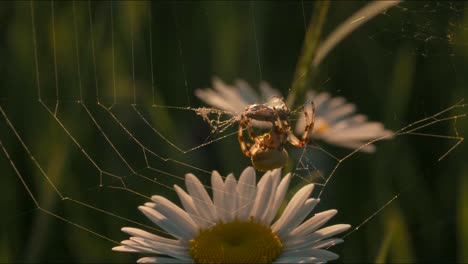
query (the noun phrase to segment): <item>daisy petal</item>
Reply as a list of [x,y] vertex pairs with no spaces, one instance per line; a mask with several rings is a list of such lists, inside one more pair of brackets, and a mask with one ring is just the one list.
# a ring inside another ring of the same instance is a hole
[[236,90],[235,87],[229,86],[227,85],[218,78],[214,77],[212,82],[214,87],[219,93],[221,97],[225,98],[229,98],[232,100],[230,100],[233,110],[237,113],[242,112],[244,109],[246,105],[242,98]]
[[199,227],[204,228],[208,227],[213,223],[208,221],[205,218],[201,217],[199,213],[194,204],[193,200],[190,195],[186,193],[183,189],[176,185],[174,185],[174,188],[184,208],[193,220]]
[[312,232],[313,232],[319,228],[335,215],[336,215],[337,211],[337,210],[332,209],[327,211],[321,212],[316,214],[311,218],[306,221],[292,231],[289,235],[293,237],[304,234],[308,234]]
[[283,234],[289,226],[288,224],[296,217],[296,215],[310,195],[314,187],[314,184],[309,184],[300,189],[294,196],[289,203],[285,209],[281,216],[272,226],[272,231],[278,234],[284,235]]
[[286,254],[289,252],[294,252],[300,250],[304,250],[310,248],[318,249],[323,248],[327,248],[343,242],[345,240],[338,238],[330,238],[332,239],[327,239],[318,241],[309,245],[305,246],[301,244],[298,244],[294,246],[288,247],[284,250],[284,254]]
[[270,225],[276,215],[278,210],[280,206],[283,201],[290,183],[291,175],[291,173],[289,173],[285,176],[284,176],[276,190],[275,197],[271,205],[271,208],[268,215],[265,219],[265,223],[269,225]]
[[271,206],[274,204],[276,196],[277,188],[280,181],[281,168],[279,168],[272,171],[271,170],[272,186],[270,197],[268,202],[265,208],[267,208],[259,219],[262,222],[266,225],[270,225],[271,221],[268,222],[269,218],[270,220],[270,215],[277,213],[272,211],[274,208]]
[[263,100],[266,101],[273,96],[282,97],[278,90],[274,89],[266,82],[261,82],[259,86],[261,91]]
[[236,106],[226,102],[226,100],[211,89],[198,89],[195,91],[195,95],[202,100],[218,109],[226,111],[233,113],[233,114],[238,112],[238,109],[236,109]]
[[238,80],[235,81],[235,85],[238,89],[240,94],[243,98],[245,103],[246,103],[246,107],[249,104],[253,104],[260,101],[259,100],[258,96],[256,93],[246,81],[238,79]]
[[331,226],[319,230],[310,234],[297,237],[296,239],[292,239],[284,243],[286,247],[290,248],[296,247],[294,248],[300,249],[309,247],[316,242],[327,238],[343,232],[349,229],[351,225],[343,224],[339,224]]
[[288,252],[288,256],[292,257],[292,258],[296,257],[298,258],[306,256],[313,257],[314,257],[328,261],[337,259],[339,256],[336,254],[327,250],[310,248],[312,249],[298,250]]
[[120,229],[131,236],[140,237],[147,239],[148,239],[175,246],[180,246],[181,242],[178,240],[170,239],[155,235],[140,229],[137,228],[127,227]]
[[189,234],[194,236],[197,232],[198,228],[196,224],[195,224],[190,216],[186,212],[176,205],[167,199],[159,195],[151,196],[152,201],[156,203],[156,210],[165,216],[170,219],[174,219],[174,225],[178,226],[182,229]]
[[197,210],[200,214],[200,216],[214,224],[218,220],[216,214],[216,209],[208,194],[206,190],[202,184],[197,177],[190,173],[186,174],[186,186],[188,191],[192,198],[194,203]]
[[[124,252],[131,253],[137,253],[141,252],[153,254],[154,252],[153,250],[147,251],[145,251],[147,250],[138,246],[134,246],[134,247],[126,245],[121,245],[123,246],[117,246],[112,248],[112,251]],[[123,240],[122,243],[124,242]]]
[[313,209],[319,202],[319,201],[320,200],[311,198],[306,201],[300,209],[295,215],[295,217],[292,217],[290,221],[286,223],[284,229],[283,227],[281,231],[282,232],[278,231],[277,235],[284,238],[288,237],[288,233],[293,229],[297,227],[297,225],[301,223]]
[[189,240],[192,236],[188,235],[188,234],[183,232],[183,227],[174,225],[174,223],[169,219],[155,210],[149,207],[143,206],[139,206],[138,209],[149,219],[154,223],[159,226],[167,232],[175,237],[182,239]]
[[274,261],[274,263],[282,263],[286,264],[295,263],[323,263],[327,261],[325,259],[321,259],[314,257],[296,257],[284,256],[286,257],[281,257]]
[[226,215],[225,221],[230,222],[234,220],[238,210],[237,205],[238,196],[236,188],[237,190],[237,184],[236,179],[235,179],[233,174],[230,174],[226,179],[225,184],[224,203],[225,207]]
[[154,254],[160,254],[160,252],[152,248],[150,248],[142,246],[134,241],[130,240],[125,240],[121,242],[122,246],[118,246],[111,249],[114,251],[127,252],[138,252]]
[[333,239],[328,239],[317,242],[316,243],[312,245],[312,247],[318,249],[323,248],[327,248],[344,242],[344,240],[339,238],[331,238]]
[[213,196],[213,202],[216,209],[217,217],[219,219],[223,221],[225,221],[226,217],[226,211],[224,207],[224,198],[225,186],[223,180],[221,176],[217,171],[213,171],[212,174],[211,180]]
[[270,174],[266,173],[265,174],[263,178],[259,181],[256,200],[255,201],[251,213],[250,211],[250,216],[257,220],[263,215],[264,210],[270,199],[270,197],[272,190],[272,178]]
[[350,103],[347,103],[331,111],[324,116],[324,119],[329,120],[335,120],[341,117],[349,115],[355,112],[356,111],[356,107],[355,105]]
[[367,143],[368,142],[354,141],[339,141],[331,139],[331,140],[324,138],[327,142],[334,145],[348,148],[353,149],[360,149],[358,150],[364,152],[369,153],[373,153],[377,150],[376,149],[375,145],[371,144],[366,145]]
[[167,264],[174,263],[187,263],[187,260],[181,260],[172,258],[158,257],[145,257],[137,260],[137,263],[169,263]]
[[190,260],[190,256],[189,256],[187,251],[186,248],[174,250],[163,243],[161,243],[149,240],[139,237],[131,237],[130,240],[135,242],[146,248],[150,248],[157,249],[160,253],[161,254],[170,256],[176,258],[181,259]]
[[247,167],[242,173],[239,179],[237,186],[237,191],[239,195],[238,198],[238,205],[239,211],[237,212],[237,216],[240,221],[247,221],[252,208],[254,204],[256,192],[257,191],[255,182],[256,178],[255,170],[251,167]]

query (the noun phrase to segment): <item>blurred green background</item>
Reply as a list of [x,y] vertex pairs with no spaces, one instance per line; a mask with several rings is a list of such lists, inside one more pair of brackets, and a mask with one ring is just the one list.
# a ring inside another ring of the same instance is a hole
[[[72,261],[77,262],[134,262],[138,256],[112,252],[113,242],[126,239],[119,227],[136,225],[116,216],[151,225],[135,208],[146,201],[141,195],[161,194],[175,200],[172,184],[183,185],[183,174],[193,172],[209,184],[209,171],[216,169],[224,175],[231,172],[239,174],[250,162],[239,150],[236,136],[231,136],[185,153],[171,146],[169,140],[185,151],[220,137],[210,133],[210,127],[188,107],[204,106],[194,95],[194,89],[210,87],[212,77],[217,76],[229,83],[240,77],[255,86],[263,79],[287,95],[301,50],[305,32],[315,4],[307,1],[235,2],[210,1],[202,2],[77,2],[20,1],[0,3],[0,104],[26,147],[27,151],[2,114],[0,118],[0,140],[8,155],[0,154],[1,200],[0,262]],[[437,159],[457,141],[409,134],[379,143],[375,154],[357,154],[341,164],[325,192],[317,211],[335,208],[340,212],[332,221],[358,226],[397,194],[398,198],[364,225],[347,237],[344,244],[332,249],[340,255],[338,262],[468,262],[468,169],[466,144],[462,144],[441,161]],[[336,47],[320,66],[313,89],[343,96],[358,105],[358,111],[394,130],[438,112],[467,97],[468,73],[468,5],[464,2],[432,2],[418,1],[401,4],[379,15],[354,32]],[[363,2],[331,1],[323,30],[323,37],[362,6]],[[461,118],[425,128],[421,132],[440,135],[465,136],[468,129],[466,118]],[[308,149],[309,162],[327,175],[337,161]],[[351,151],[319,143],[336,157],[342,157]],[[305,172],[297,170],[296,184],[307,181]],[[25,182],[42,209],[36,206],[19,176]],[[464,108],[447,113],[451,116],[466,113]],[[158,136],[152,128],[164,135],[167,140]],[[150,128],[138,112],[152,124]],[[236,131],[235,125],[224,133]]]

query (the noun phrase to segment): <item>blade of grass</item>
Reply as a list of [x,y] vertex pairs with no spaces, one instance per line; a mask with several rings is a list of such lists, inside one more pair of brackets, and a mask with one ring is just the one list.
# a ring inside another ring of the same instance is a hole
[[287,104],[292,108],[296,97],[300,97],[305,91],[306,87],[311,84],[315,74],[314,68],[312,68],[312,62],[316,53],[319,44],[320,38],[325,20],[329,7],[329,1],[317,1],[315,4],[313,13],[305,36],[304,43],[298,62],[289,94],[287,100]]
[[304,42],[304,46],[296,68],[296,70],[287,101],[287,104],[292,108],[296,97],[301,97],[305,93],[306,87],[311,87],[317,74],[317,70],[320,64],[329,52],[348,35],[360,26],[385,10],[401,2],[397,1],[376,1],[368,4],[356,12],[342,23],[320,44],[320,37],[329,5],[329,1],[317,1],[311,21],[309,24]]
[[384,262],[394,262],[415,263],[415,253],[411,239],[411,235],[408,231],[408,224],[400,208],[399,209],[396,204],[393,208],[394,210],[389,211],[387,215],[385,215],[385,223],[387,226],[391,226],[389,229],[393,230],[392,238],[391,243],[388,254],[388,259]]
[[392,225],[388,225],[388,226],[385,233],[384,239],[381,244],[379,250],[375,259],[374,263],[385,263],[388,255],[392,239],[393,239],[394,226]]
[[382,12],[391,7],[399,3],[401,1],[397,0],[398,1],[375,1],[368,4],[356,12],[347,19],[342,23],[329,35],[325,41],[323,41],[317,51],[312,63],[314,67],[318,67],[321,62],[332,49],[348,35],[363,24]]

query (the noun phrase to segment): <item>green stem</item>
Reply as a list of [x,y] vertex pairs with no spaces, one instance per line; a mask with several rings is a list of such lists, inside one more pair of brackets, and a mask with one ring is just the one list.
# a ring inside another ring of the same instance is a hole
[[329,0],[324,1],[318,1],[315,3],[314,10],[305,37],[304,44],[301,55],[299,58],[296,70],[287,101],[287,105],[293,107],[295,98],[300,98],[304,96],[307,87],[311,85],[316,75],[316,69],[312,62],[316,54],[325,20],[329,6]]

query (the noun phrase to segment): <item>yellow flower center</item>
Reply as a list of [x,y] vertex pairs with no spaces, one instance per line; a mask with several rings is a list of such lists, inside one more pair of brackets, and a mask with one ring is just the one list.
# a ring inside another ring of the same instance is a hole
[[252,219],[248,222],[244,222],[236,221],[228,223],[219,223],[208,229],[200,230],[199,235],[190,242],[190,253],[195,262],[199,264],[210,263],[270,263],[278,257],[283,247],[283,246],[278,236],[272,232],[270,228],[259,223],[255,223]]
[[317,134],[322,134],[328,131],[329,130],[329,126],[327,122],[318,122],[314,127],[314,132]]

